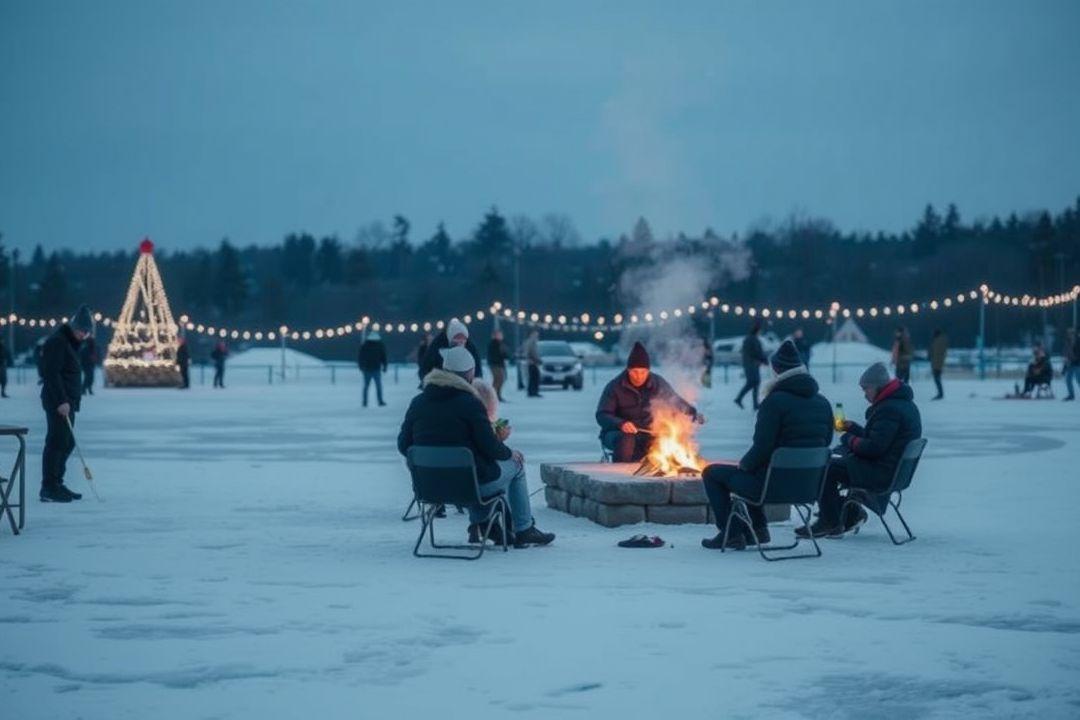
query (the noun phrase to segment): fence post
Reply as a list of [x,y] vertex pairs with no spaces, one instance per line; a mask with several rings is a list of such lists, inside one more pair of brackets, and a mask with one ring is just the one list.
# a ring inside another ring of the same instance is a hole
[[205,364],[200,364],[200,385],[205,385]]
[[394,363],[394,381],[395,385],[399,383],[399,373],[400,363]]
[[332,364],[330,368],[331,372],[331,383],[332,385],[336,385],[336,366]]
[[273,384],[273,367],[272,365],[268,365],[268,384],[271,385]]

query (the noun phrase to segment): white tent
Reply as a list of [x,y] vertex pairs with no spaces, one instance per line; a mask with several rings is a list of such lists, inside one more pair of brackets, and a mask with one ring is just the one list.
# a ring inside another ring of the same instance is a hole
[[865,344],[869,342],[868,338],[857,324],[854,319],[848,318],[841,327],[837,331],[833,341],[840,343],[846,343],[853,342]]
[[[268,365],[280,369],[282,362],[282,349],[278,347],[253,347],[230,356],[230,364],[241,365]],[[325,365],[324,361],[318,358],[291,348],[284,349],[285,357],[285,364],[288,370],[297,367],[321,367]]]

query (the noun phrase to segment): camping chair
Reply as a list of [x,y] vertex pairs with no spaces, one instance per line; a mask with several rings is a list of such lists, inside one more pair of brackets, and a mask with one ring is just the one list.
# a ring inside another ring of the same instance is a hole
[[1033,396],[1037,399],[1054,399],[1054,394],[1051,382],[1036,384]]
[[[910,486],[915,471],[927,442],[926,438],[919,438],[909,442],[902,455],[889,487],[885,492],[877,493],[864,489],[854,488],[849,489],[841,513],[842,518],[849,505],[862,505],[874,513],[881,521],[894,545],[902,545],[916,539],[901,513],[902,492]],[[888,507],[892,507],[907,534],[907,538],[898,540],[885,519]],[[896,501],[892,500],[895,493]]]
[[[481,496],[472,452],[464,447],[413,446],[407,452],[407,463],[411,474],[415,500],[420,510],[421,528],[413,553],[417,557],[475,560],[482,556],[492,529],[497,521],[503,526],[503,552],[508,550],[506,539],[508,535],[507,521],[510,515],[504,492],[484,500]],[[491,509],[491,513],[482,534],[478,548],[473,544],[459,545],[438,544],[435,539],[434,524],[439,508],[446,505],[479,506]],[[426,533],[431,549],[458,551],[450,553],[421,553],[420,548]],[[460,551],[470,551],[466,555]]]
[[737,519],[748,528],[761,556],[768,561],[817,557],[821,556],[821,550],[815,538],[809,534],[815,551],[801,554],[777,554],[777,551],[793,550],[801,542],[797,534],[793,543],[789,545],[763,547],[759,541],[748,512],[748,504],[761,507],[767,504],[789,504],[795,507],[808,533],[811,519],[811,505],[818,502],[822,493],[830,457],[829,447],[811,448],[796,448],[782,447],[775,450],[772,455],[760,496],[754,499],[733,494],[731,510],[727,518],[723,548],[726,544],[732,527],[732,520]]

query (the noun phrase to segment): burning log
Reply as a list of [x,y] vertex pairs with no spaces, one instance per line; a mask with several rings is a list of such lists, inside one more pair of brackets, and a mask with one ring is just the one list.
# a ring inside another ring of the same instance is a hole
[[653,408],[652,426],[647,432],[654,436],[649,452],[632,475],[639,476],[664,477],[699,477],[706,463],[699,455],[698,446],[694,439],[696,425],[692,418],[675,408],[665,405]]

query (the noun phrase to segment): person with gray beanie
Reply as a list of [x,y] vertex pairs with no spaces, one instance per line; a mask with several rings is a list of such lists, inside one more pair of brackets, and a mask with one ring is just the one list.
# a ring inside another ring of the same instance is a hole
[[[480,494],[485,499],[504,492],[510,507],[512,531],[506,542],[518,548],[550,544],[555,538],[555,534],[542,532],[536,527],[532,513],[523,455],[505,444],[511,433],[509,426],[495,426],[474,383],[477,364],[472,354],[461,344],[442,349],[440,366],[432,369],[424,376],[422,392],[411,401],[400,429],[397,444],[400,453],[406,457],[411,446],[467,447],[473,455]],[[482,542],[488,521],[488,510],[482,507],[471,507],[468,534],[470,543]],[[488,539],[502,545],[504,539],[501,527],[494,525]]]
[[[816,537],[837,537],[858,527],[868,518],[863,507],[851,507],[846,517],[840,517],[843,500],[840,493],[841,488],[856,488],[881,495],[886,492],[905,449],[911,441],[922,436],[921,415],[914,401],[911,387],[898,378],[893,379],[884,363],[878,362],[870,366],[861,376],[859,384],[870,406],[866,409],[866,427],[846,420],[841,441],[842,458],[830,464],[819,506],[819,517],[809,530]],[[796,533],[806,535],[805,529],[799,528]]]
[[54,331],[45,342],[41,353],[42,405],[46,415],[47,428],[42,461],[42,484],[39,497],[41,501],[65,503],[82,498],[80,494],[69,489],[64,483],[66,463],[76,444],[68,421],[73,427],[80,404],[83,388],[83,376],[79,353],[81,343],[94,332],[95,323],[88,307],[82,304],[71,318]]

